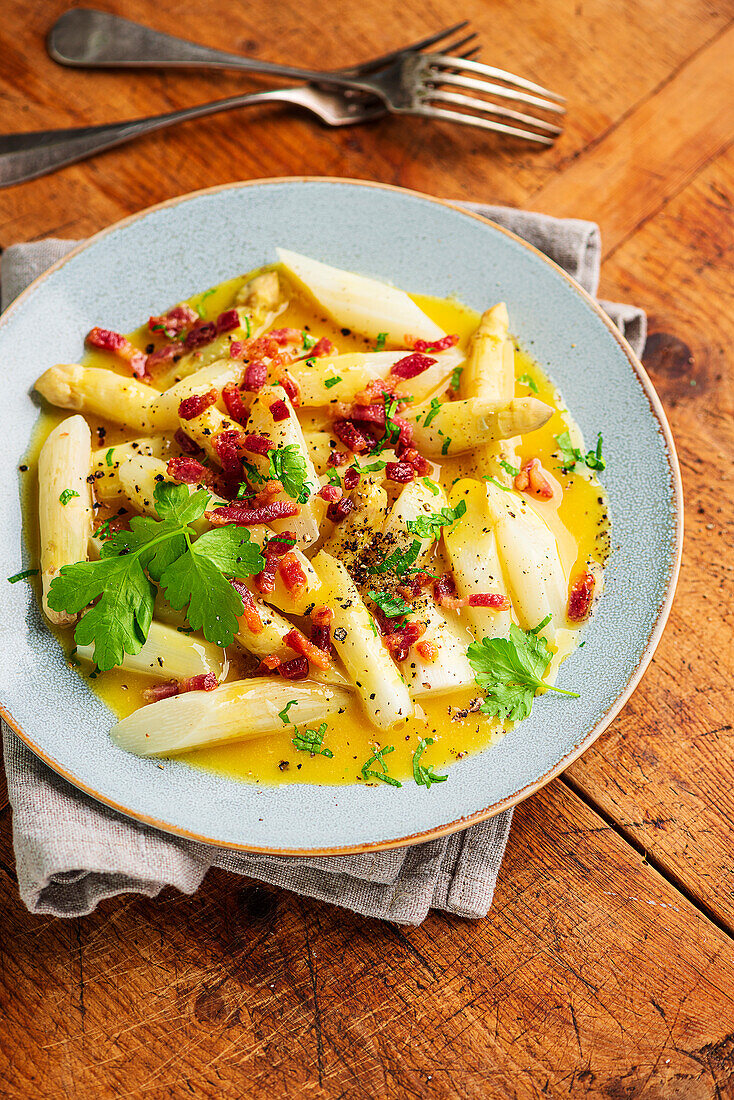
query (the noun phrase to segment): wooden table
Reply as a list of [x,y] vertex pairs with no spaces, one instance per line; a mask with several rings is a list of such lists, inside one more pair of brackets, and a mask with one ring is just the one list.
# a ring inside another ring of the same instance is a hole
[[[162,1097],[527,1098],[550,1096],[700,1100],[734,1096],[734,744],[732,736],[732,390],[725,357],[734,335],[731,287],[734,33],[731,5],[703,0],[648,0],[624,6],[609,0],[528,0],[523,4],[353,0],[250,0],[245,7],[218,0],[129,0],[118,12],[215,45],[327,66],[379,52],[467,15],[486,42],[484,57],[568,93],[568,128],[554,149],[540,152],[472,132],[394,118],[363,128],[329,131],[279,108],[203,120],[0,194],[0,245],[52,236],[81,237],[135,210],[190,190],[242,178],[300,174],[346,175],[399,184],[444,196],[508,203],[600,222],[604,240],[603,297],[642,304],[651,319],[645,361],[673,424],[686,486],[687,537],[677,600],[660,648],[639,689],[612,726],[568,772],[518,809],[492,913],[479,923],[434,914],[418,929],[400,929],[213,872],[195,897],[116,898],[81,920],[31,918],[16,896],[8,800],[0,800],[0,1095],[12,1098]],[[6,0],[0,31],[2,130],[95,123],[176,108],[240,89],[237,76],[79,73],[58,68],[44,55],[44,33],[65,6],[63,0]]]

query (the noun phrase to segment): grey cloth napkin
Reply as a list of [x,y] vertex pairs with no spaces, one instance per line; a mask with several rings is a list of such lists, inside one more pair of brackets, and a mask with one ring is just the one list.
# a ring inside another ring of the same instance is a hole
[[[468,918],[485,917],[490,907],[510,828],[512,810],[454,835],[418,845],[380,852],[326,857],[278,857],[236,852],[182,839],[135,822],[82,794],[44,765],[4,723],[3,739],[19,886],[23,901],[32,913],[71,917],[90,913],[102,899],[130,891],[153,897],[168,884],[187,894],[195,892],[212,865],[373,917],[409,924],[419,924],[433,907]],[[584,221],[566,220],[495,206],[464,204],[518,234],[559,263],[593,295],[597,292],[602,242],[597,225]],[[50,239],[8,248],[2,258],[1,306],[5,308],[32,280],[73,247],[74,241]],[[631,306],[601,303],[638,355],[643,349],[646,330],[645,313]]]

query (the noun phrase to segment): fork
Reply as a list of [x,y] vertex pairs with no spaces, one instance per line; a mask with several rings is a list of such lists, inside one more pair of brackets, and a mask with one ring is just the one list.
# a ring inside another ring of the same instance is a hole
[[[289,87],[239,95],[152,117],[94,126],[0,135],[0,188],[31,180],[96,153],[119,145],[136,137],[168,127],[180,122],[204,117],[218,112],[274,102],[291,104],[309,111],[328,126],[335,127],[358,124],[380,118],[388,112],[385,104],[378,98],[344,88],[338,90],[308,85],[303,87]],[[474,33],[452,42],[446,41],[469,25],[465,21],[427,37],[409,46],[374,59],[350,70],[341,70],[359,76],[392,61],[406,51],[416,52],[443,41],[446,51],[459,50],[476,40]],[[143,31],[148,29],[118,18],[104,16],[107,30],[112,20]],[[205,49],[176,39],[169,40],[199,50]],[[247,63],[250,59],[233,55],[220,55]],[[478,51],[476,47],[464,52],[463,57],[470,57]],[[87,27],[99,30],[99,23],[88,23]],[[64,21],[62,16],[49,36]],[[104,13],[86,13],[101,17]]]

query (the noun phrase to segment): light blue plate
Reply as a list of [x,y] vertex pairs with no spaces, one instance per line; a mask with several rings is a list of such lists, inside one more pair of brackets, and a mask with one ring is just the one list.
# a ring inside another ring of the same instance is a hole
[[351,181],[293,179],[255,182],[197,193],[148,210],[97,235],[33,284],[0,320],[0,359],[3,382],[0,446],[3,576],[27,567],[17,478],[11,476],[26,449],[39,412],[29,396],[34,379],[53,363],[78,361],[86,332],[97,323],[122,332],[196,291],[274,259],[279,244],[331,264],[391,282],[412,292],[457,297],[478,310],[501,298],[507,301],[514,331],[558,385],[588,440],[603,428],[614,548],[606,576],[606,591],[584,645],[563,666],[559,683],[582,693],[578,701],[548,694],[538,701],[530,717],[492,749],[451,766],[449,782],[430,788],[284,786],[258,788],[172,763],[162,768],[114,748],[107,734],[115,717],[66,666],[56,641],[45,628],[28,584],[0,585],[0,625],[3,654],[0,693],[6,719],[33,750],[78,788],[138,819],[219,845],[290,853],[331,852],[389,846],[462,828],[526,797],[577,757],[605,728],[629,696],[651,658],[668,613],[677,576],[682,532],[682,497],[676,456],[664,414],[643,368],[595,303],[553,263],[510,233],[445,203],[401,189]]

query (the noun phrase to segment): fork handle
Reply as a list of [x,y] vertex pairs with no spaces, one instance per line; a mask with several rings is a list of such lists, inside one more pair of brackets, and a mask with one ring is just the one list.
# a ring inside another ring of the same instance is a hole
[[301,103],[302,88],[284,88],[246,94],[199,105],[152,117],[96,126],[0,135],[0,188],[23,182],[45,174],[65,165],[81,160],[94,153],[117,146],[139,136],[165,128],[180,122],[246,106],[271,102]]
[[340,73],[330,74],[268,62],[210,48],[160,32],[120,17],[91,9],[75,8],[64,13],[50,30],[47,40],[48,52],[54,60],[64,65],[75,67],[174,68],[187,67],[215,69],[234,69],[289,79],[317,80],[346,87],[350,82]]

